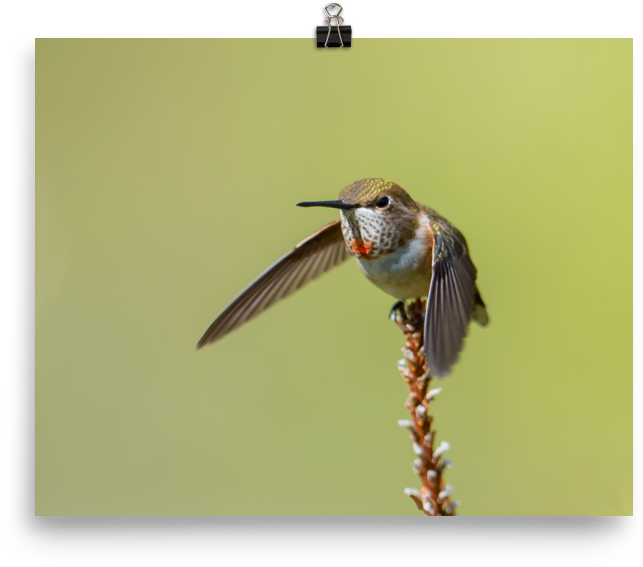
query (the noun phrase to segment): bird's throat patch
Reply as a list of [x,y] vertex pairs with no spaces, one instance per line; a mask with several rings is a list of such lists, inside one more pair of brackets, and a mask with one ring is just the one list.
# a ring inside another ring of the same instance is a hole
[[364,242],[360,239],[355,239],[353,238],[350,243],[351,248],[356,255],[364,257],[368,257],[371,252],[372,246],[372,242]]

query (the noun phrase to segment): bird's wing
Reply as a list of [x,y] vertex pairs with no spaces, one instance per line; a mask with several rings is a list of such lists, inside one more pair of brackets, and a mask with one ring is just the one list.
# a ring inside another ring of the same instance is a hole
[[425,349],[427,364],[432,375],[441,377],[446,376],[457,359],[462,347],[474,309],[474,303],[477,291],[476,284],[476,269],[469,256],[466,241],[459,231],[439,215],[430,215],[429,219],[434,238],[432,273],[425,320]]
[[338,220],[327,225],[300,243],[289,253],[284,256],[264,272],[232,301],[210,326],[199,341],[196,348],[200,348],[206,344],[214,342],[265,310],[281,299],[289,295],[323,273],[347,259],[350,255],[342,234],[341,222]]

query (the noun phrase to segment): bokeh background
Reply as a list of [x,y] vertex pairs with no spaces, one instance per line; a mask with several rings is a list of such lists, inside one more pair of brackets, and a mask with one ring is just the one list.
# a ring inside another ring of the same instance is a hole
[[434,405],[439,440],[449,440],[454,467],[446,473],[463,515],[632,515],[632,40],[356,40],[352,49],[316,50],[313,40],[77,40],[41,39],[36,41],[36,514],[49,515],[418,515],[402,489],[419,485],[410,468],[414,456],[407,435],[395,423],[405,416],[406,388],[396,369],[403,337],[386,315],[394,300],[367,283],[351,260],[216,344],[195,352],[196,342],[213,319],[248,282],[314,230],[337,217],[333,210],[295,208],[299,200],[334,199],[342,187],[361,177],[390,178],[452,221],[467,236],[492,321],[486,330],[473,325],[460,362]]

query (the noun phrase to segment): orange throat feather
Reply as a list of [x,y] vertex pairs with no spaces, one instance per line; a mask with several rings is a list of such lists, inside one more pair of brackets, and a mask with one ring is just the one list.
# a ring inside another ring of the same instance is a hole
[[355,254],[361,257],[368,258],[372,248],[372,242],[364,242],[360,239],[351,239],[350,245]]

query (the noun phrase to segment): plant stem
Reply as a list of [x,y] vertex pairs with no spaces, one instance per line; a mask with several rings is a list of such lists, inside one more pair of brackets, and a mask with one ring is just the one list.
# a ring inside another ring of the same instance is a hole
[[429,404],[442,388],[429,389],[432,378],[428,371],[425,357],[423,353],[424,333],[425,301],[416,300],[404,308],[395,311],[395,320],[407,340],[402,350],[404,357],[398,366],[410,392],[405,405],[411,416],[411,420],[403,420],[398,423],[409,430],[413,447],[417,457],[413,465],[413,470],[420,478],[422,485],[421,490],[409,489],[405,491],[414,501],[418,508],[424,515],[435,516],[454,516],[456,503],[452,503],[449,497],[451,489],[443,480],[444,469],[450,465],[450,461],[443,458],[443,452],[448,449],[448,443],[442,442],[439,447],[434,448],[435,434],[433,427],[434,416],[429,413]]

